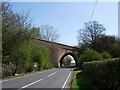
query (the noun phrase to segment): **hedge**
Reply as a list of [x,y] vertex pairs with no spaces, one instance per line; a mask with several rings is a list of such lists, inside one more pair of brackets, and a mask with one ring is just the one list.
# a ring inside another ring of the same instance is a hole
[[103,90],[118,90],[120,87],[120,58],[116,58],[118,59],[111,59],[96,61],[89,62],[85,62],[82,67],[83,67],[83,70],[87,76]]
[[94,60],[98,61],[96,60],[101,60],[102,59],[102,55],[101,57],[100,53],[97,52],[92,49],[88,48],[86,48],[83,54],[81,54],[79,59],[81,60],[79,61],[85,62],[89,62]]

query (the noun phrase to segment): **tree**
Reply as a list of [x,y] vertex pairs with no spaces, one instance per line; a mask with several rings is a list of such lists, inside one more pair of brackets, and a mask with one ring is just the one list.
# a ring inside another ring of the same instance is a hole
[[23,14],[25,13],[20,14],[13,12],[12,7],[9,3],[5,2],[2,2],[2,41],[3,51],[3,55],[8,54],[15,49],[19,47],[22,43],[22,42],[27,41],[28,41],[32,38],[29,37],[31,37],[31,33],[29,31],[31,23],[32,22],[29,22],[28,14]]
[[59,36],[59,35],[56,30],[56,29],[53,28],[55,27],[48,25],[42,25],[40,28],[40,35],[41,35],[43,40],[51,41],[56,42],[58,40]]
[[98,38],[94,46],[94,49],[99,52],[104,52],[105,51],[109,52],[111,50],[112,46],[112,44],[116,43],[116,40],[114,36],[110,36],[102,35],[99,37]]
[[[23,56],[25,53],[21,51],[23,48],[23,46],[28,46],[28,42],[29,42],[31,38],[31,34],[29,30],[30,30],[31,26],[31,23],[29,21],[28,14],[20,13],[22,14],[16,13],[12,10],[12,6],[7,2],[3,2],[1,3],[2,7],[2,48],[3,48],[2,50],[3,54],[2,52],[3,58],[3,65],[8,68],[9,65],[11,68],[11,74],[14,75],[15,75],[16,72],[18,72],[18,68],[22,67],[24,65],[25,59],[23,61]],[[10,57],[6,59],[5,57]]]
[[116,43],[112,44],[112,46],[110,50],[111,51],[109,51],[113,58],[120,58],[120,44]]
[[40,32],[40,29],[35,27],[31,27],[31,23],[29,17],[29,13],[25,14],[24,12],[20,13],[17,13],[12,10],[12,6],[7,2],[2,2],[2,27],[0,27],[1,28],[2,28],[2,63],[2,74],[3,78],[7,76],[14,76],[17,72],[17,74],[25,72],[29,72],[33,71],[34,67],[34,62],[36,62],[40,65],[38,65],[40,71],[40,69],[47,69],[52,67],[51,63],[49,60],[49,51],[45,48],[38,45],[37,45],[30,43],[31,39],[34,37],[41,38]]
[[78,33],[79,35],[77,37],[80,44],[81,42],[87,44],[91,45],[94,49],[94,45],[99,37],[105,33],[102,33],[106,30],[105,29],[102,24],[100,24],[96,21],[91,21],[87,23],[85,23],[85,27],[84,28],[79,30]]
[[33,38],[37,38],[42,39],[42,37],[40,33],[40,28],[32,27],[34,28],[30,28],[32,29],[30,30]]
[[71,61],[72,61],[70,57],[68,56],[66,56],[63,60],[64,67],[65,66],[70,66],[71,65]]

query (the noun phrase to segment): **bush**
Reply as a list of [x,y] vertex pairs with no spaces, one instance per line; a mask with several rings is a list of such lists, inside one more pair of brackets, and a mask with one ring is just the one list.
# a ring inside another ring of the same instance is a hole
[[33,59],[26,59],[28,60],[24,60],[26,61],[24,65],[26,66],[24,66],[25,68],[25,73],[30,72],[32,72],[34,69],[34,64],[32,60]]
[[2,64],[2,78],[9,76],[12,76],[12,72],[11,65],[8,65]]
[[112,57],[116,58],[120,58],[120,44],[113,44],[110,50],[111,51],[109,51],[112,56]]
[[50,62],[48,54],[48,50],[45,48],[39,45],[31,43],[33,44],[31,44],[32,52],[32,56],[33,62],[38,64],[37,70],[48,69],[52,67],[51,63]]
[[110,59],[111,57],[112,56],[108,53],[106,52],[102,52],[104,53],[101,53],[101,56],[105,59]]
[[[12,53],[12,54],[7,56],[3,56],[3,58],[2,63],[3,61],[2,69],[2,73],[3,71],[2,76],[3,78],[9,76],[14,76],[17,72],[17,74],[22,73],[32,72],[32,71],[36,69],[36,70],[40,70],[47,69],[51,68],[52,66],[49,60],[48,55],[48,50],[45,48],[39,45],[31,43],[28,45],[25,44],[27,43],[24,43],[19,50],[19,54],[16,49],[16,51],[13,51],[17,53]],[[39,64],[37,66],[39,67],[35,68],[34,66],[34,62],[35,63]]]
[[98,61],[86,62],[83,64],[83,70],[90,79],[94,81],[94,83],[98,84],[101,88],[103,90],[117,90],[118,87],[120,87],[120,58],[118,59],[110,59]]
[[102,59],[102,56],[97,52],[92,49],[86,48],[84,52],[84,54],[81,54],[80,59],[80,61],[85,62],[96,60],[98,60]]

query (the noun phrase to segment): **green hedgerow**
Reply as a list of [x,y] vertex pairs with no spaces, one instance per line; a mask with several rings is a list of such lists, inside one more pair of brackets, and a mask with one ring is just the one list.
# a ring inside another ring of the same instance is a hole
[[105,59],[110,59],[111,57],[111,56],[108,52],[105,52],[101,53],[101,56]]
[[97,52],[92,49],[86,48],[84,52],[85,53],[80,56],[80,61],[86,62],[96,60],[101,60],[102,58],[102,56]]
[[111,59],[96,61],[89,62],[85,62],[82,67],[83,69],[83,70],[88,77],[95,83],[99,86],[100,86],[101,90],[118,90],[116,89],[120,87],[120,58],[116,59]]

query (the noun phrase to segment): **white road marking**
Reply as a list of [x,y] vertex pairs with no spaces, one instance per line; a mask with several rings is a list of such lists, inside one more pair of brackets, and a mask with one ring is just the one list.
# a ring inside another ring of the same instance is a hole
[[49,75],[47,76],[49,77],[55,74],[57,72],[55,72]]
[[28,74],[30,75],[21,76],[14,78],[6,80],[4,80],[0,81],[1,82],[13,80],[20,78],[23,78],[29,76],[40,73],[44,73],[42,72],[35,72],[37,73]]
[[[6,80],[1,80],[0,82],[8,81],[13,80],[20,78],[22,78],[36,74],[41,73],[48,71],[49,70],[44,70],[44,71],[32,73],[28,75],[22,76],[21,76],[14,78]],[[54,67],[53,70],[55,69]],[[51,68],[51,70],[52,70],[52,69]]]
[[65,82],[62,87],[63,88],[64,88],[70,76],[72,71],[71,71],[68,76]]
[[24,86],[17,90],[20,90],[27,87],[36,83],[42,80],[43,79],[40,79],[36,81]]
[[[27,75],[23,76],[21,76],[14,78],[6,80],[1,80],[0,82],[2,82],[12,80],[25,77],[30,76],[35,74],[42,73],[48,71],[48,70],[43,70],[45,71],[37,72]],[[50,70],[54,70],[55,68],[51,69]]]

